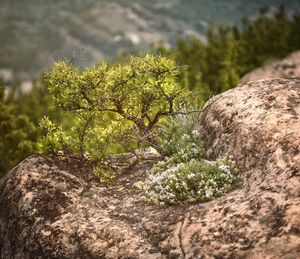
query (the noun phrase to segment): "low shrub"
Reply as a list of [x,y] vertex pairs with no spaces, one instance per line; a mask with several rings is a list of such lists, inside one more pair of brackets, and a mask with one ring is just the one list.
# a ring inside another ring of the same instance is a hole
[[[155,133],[155,137],[157,140],[157,144],[156,148],[158,152],[165,156],[172,156],[173,160],[177,160],[179,162],[187,161],[193,158],[198,158],[199,156],[203,156],[203,147],[201,139],[197,131],[194,130],[197,123],[198,113],[194,113],[187,115],[188,112],[185,112],[186,114],[179,115],[172,117],[167,118],[158,128]],[[189,109],[195,111],[198,109]]]
[[204,202],[220,196],[227,192],[237,185],[239,181],[239,177],[234,162],[227,158],[219,158],[215,161],[210,161],[202,159],[197,160],[193,159],[185,163],[170,163],[170,158],[160,163],[151,170],[147,181],[135,183],[138,188],[143,190],[147,199],[155,203],[164,204],[174,204],[180,202],[194,202],[199,201]]
[[[169,119],[161,128],[162,132],[160,140],[161,148],[167,155],[164,160],[157,163],[149,172],[148,178],[135,184],[137,188],[143,190],[146,198],[150,201],[159,204],[174,204],[180,202],[197,202],[195,201],[205,202],[222,195],[238,185],[240,180],[235,163],[226,157],[220,157],[215,161],[204,160],[203,147],[199,134],[194,130],[195,126],[195,121],[193,117],[187,116]],[[180,136],[181,132],[185,134]]]

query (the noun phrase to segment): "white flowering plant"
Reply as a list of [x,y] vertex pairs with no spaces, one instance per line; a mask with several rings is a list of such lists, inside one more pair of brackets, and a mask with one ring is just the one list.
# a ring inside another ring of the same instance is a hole
[[147,199],[158,204],[174,204],[180,202],[197,202],[195,201],[205,202],[217,197],[221,196],[236,186],[240,181],[238,173],[236,168],[234,162],[225,157],[223,158],[219,158],[215,161],[210,161],[202,159],[197,160],[193,159],[185,163],[169,164],[166,169],[160,171],[157,166],[152,169],[148,178],[143,182],[136,183],[136,185],[139,189],[143,190]]
[[[175,204],[181,202],[205,202],[217,197],[221,196],[235,187],[240,183],[240,178],[234,162],[227,157],[220,157],[215,161],[209,161],[204,159],[203,150],[203,146],[198,132],[194,130],[195,126],[192,121],[188,121],[189,116],[171,119],[163,126],[164,131],[160,140],[162,146],[161,150],[168,154],[165,159],[159,162],[149,171],[149,175],[146,180],[136,183],[136,187],[144,191],[146,199],[157,204]],[[168,137],[171,139],[166,141]]]

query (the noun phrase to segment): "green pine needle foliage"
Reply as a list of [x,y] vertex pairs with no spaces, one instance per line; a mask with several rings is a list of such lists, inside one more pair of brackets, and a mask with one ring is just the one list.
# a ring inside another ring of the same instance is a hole
[[0,165],[0,177],[7,173],[11,169],[15,166],[22,160],[33,153],[36,149],[36,145],[35,141],[37,130],[33,123],[31,121],[29,117],[24,114],[19,114],[17,108],[14,104],[6,102],[4,98],[4,88],[0,86],[0,158],[1,156]]
[[127,63],[109,66],[105,63],[81,71],[69,62],[59,62],[54,65],[52,71],[46,75],[45,79],[54,102],[57,107],[72,114],[74,123],[70,131],[66,134],[60,126],[55,126],[46,118],[41,121],[41,125],[46,131],[46,136],[41,138],[40,145],[43,150],[47,152],[65,148],[74,153],[85,155],[94,159],[101,159],[117,153],[130,152],[143,147],[156,145],[156,141],[152,133],[155,127],[165,118],[176,114],[181,111],[182,106],[189,102],[191,95],[189,91],[182,89],[178,82],[178,77],[182,69],[176,62],[160,56],[147,55],[143,57],[132,57]]

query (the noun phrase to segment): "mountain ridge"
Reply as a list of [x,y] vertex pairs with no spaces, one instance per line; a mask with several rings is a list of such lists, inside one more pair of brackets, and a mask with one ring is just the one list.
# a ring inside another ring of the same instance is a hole
[[3,40],[0,49],[1,58],[0,63],[0,69],[11,69],[20,78],[29,79],[33,76],[37,76],[40,72],[48,69],[54,61],[72,57],[73,49],[85,49],[84,55],[78,62],[82,66],[90,66],[100,61],[112,59],[124,52],[130,52],[134,50],[145,51],[149,49],[149,45],[161,42],[169,46],[174,45],[177,39],[191,34],[200,37],[204,37],[207,24],[212,21],[217,24],[237,24],[243,16],[252,16],[257,14],[261,5],[277,6],[284,3],[288,10],[293,10],[297,4],[292,0],[285,1],[281,0],[248,1],[242,0],[231,0],[225,3],[220,0],[211,1],[203,0],[176,0],[172,1],[168,0],[162,1],[155,0],[150,3],[144,0],[135,0],[131,1],[121,0],[110,1],[106,0],[79,0],[71,1],[67,0],[47,2],[43,0],[13,1],[1,0],[0,19],[0,35]]

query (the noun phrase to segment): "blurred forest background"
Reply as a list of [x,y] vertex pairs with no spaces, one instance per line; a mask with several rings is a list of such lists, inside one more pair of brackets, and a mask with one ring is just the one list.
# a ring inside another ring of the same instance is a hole
[[254,1],[236,0],[225,1],[191,0],[156,1],[120,0],[111,1],[81,0],[70,1],[66,0],[45,1],[35,0],[20,1],[16,0],[1,0],[0,15],[0,137],[0,177],[26,157],[39,151],[37,141],[41,134],[38,121],[45,115],[69,128],[72,120],[69,114],[56,111],[49,97],[46,85],[43,80],[43,71],[49,70],[53,62],[64,58],[73,60],[76,65],[83,67],[93,65],[100,61],[107,60],[111,63],[122,62],[127,59],[130,54],[141,55],[146,52],[159,53],[172,59],[188,67],[181,74],[180,79],[182,87],[196,91],[200,101],[205,101],[213,94],[217,94],[238,85],[241,77],[255,68],[285,56],[291,52],[300,49],[300,1],[290,0],[283,1],[277,0]]

